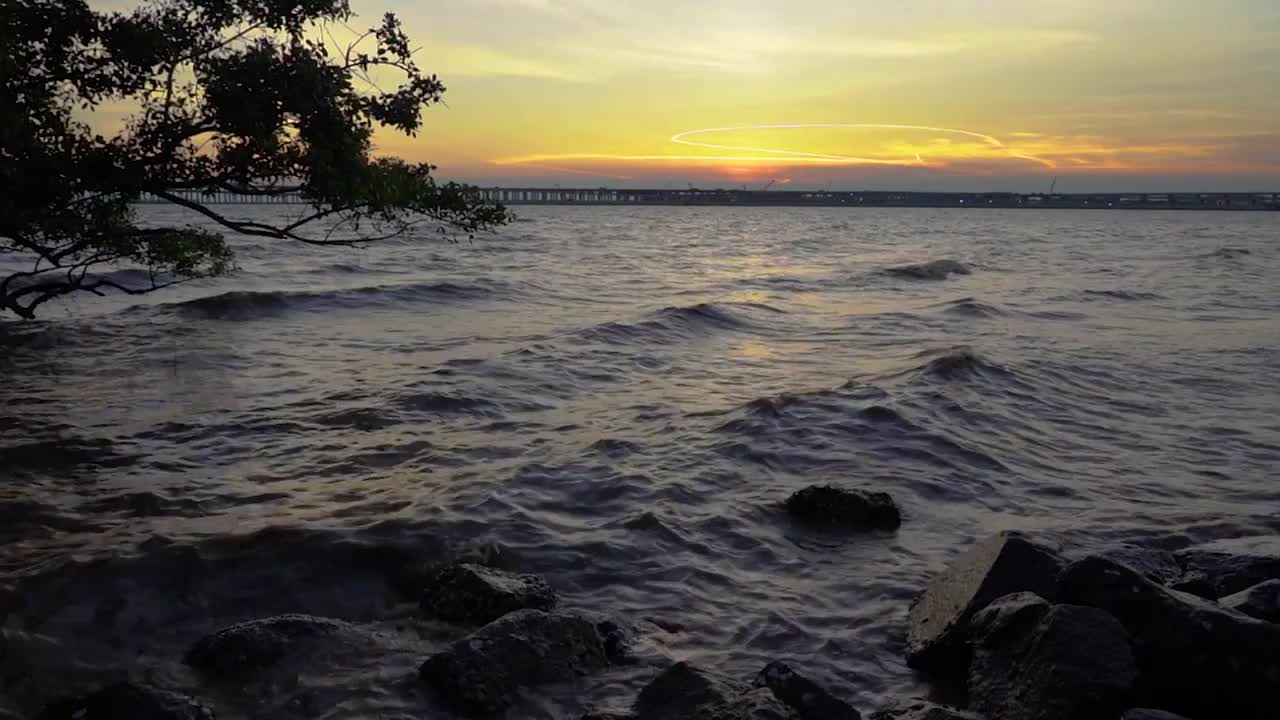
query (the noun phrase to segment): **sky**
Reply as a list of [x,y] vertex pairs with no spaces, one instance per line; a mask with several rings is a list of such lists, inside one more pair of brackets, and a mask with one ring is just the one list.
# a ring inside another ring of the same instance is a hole
[[352,0],[360,23],[374,24],[384,11],[396,12],[419,47],[418,63],[447,85],[446,105],[429,109],[423,131],[414,139],[383,131],[376,136],[378,152],[434,162],[441,176],[489,185],[697,187],[808,187],[1043,191],[1057,178],[1059,191],[1280,190],[1280,0],[516,0]]
[[729,187],[782,183],[800,187],[942,189],[1045,190],[1057,176],[1059,191],[1164,189],[1280,190],[1280,3],[1275,0],[647,0],[459,0],[448,3],[354,1],[363,18],[394,10],[421,47],[420,62],[447,83],[447,106],[430,110],[419,138],[378,135],[380,151],[436,162],[442,174],[485,183]]

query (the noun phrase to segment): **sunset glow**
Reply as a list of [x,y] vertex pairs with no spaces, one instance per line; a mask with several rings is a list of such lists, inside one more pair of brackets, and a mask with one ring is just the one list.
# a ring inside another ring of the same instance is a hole
[[401,14],[422,46],[421,59],[449,85],[448,108],[433,109],[420,139],[379,135],[381,151],[432,160],[450,175],[482,182],[589,182],[588,177],[628,178],[640,184],[699,182],[758,170],[794,170],[796,184],[986,187],[1040,185],[1051,175],[1082,189],[1120,187],[1139,177],[1173,187],[1221,180],[1240,186],[1270,186],[1280,174],[1280,4],[1267,0],[1226,0],[1212,5],[1188,0],[1052,3],[1009,0],[910,0],[899,2],[800,0],[782,5],[754,0],[595,2],[588,0],[472,0],[451,5],[358,1],[355,8],[366,17],[388,8]]

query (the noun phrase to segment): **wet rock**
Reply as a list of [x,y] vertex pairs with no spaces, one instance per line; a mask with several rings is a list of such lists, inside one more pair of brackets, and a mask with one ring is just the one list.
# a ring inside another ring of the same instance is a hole
[[887,493],[825,486],[809,486],[795,493],[786,501],[785,508],[792,517],[811,526],[857,530],[893,530],[901,525],[900,511]]
[[720,702],[701,707],[690,716],[690,720],[801,720],[801,716],[791,707],[781,701],[768,689],[756,689]]
[[921,700],[911,700],[892,705],[872,713],[868,720],[985,720],[980,716],[970,712]]
[[641,690],[635,702],[635,712],[638,720],[677,720],[694,717],[694,713],[703,707],[724,704],[734,697],[744,694],[749,688],[744,684],[704,670],[686,662],[679,662],[661,672]]
[[518,574],[474,564],[456,564],[440,568],[427,581],[420,603],[425,613],[449,622],[483,624],[493,621],[510,612],[523,609],[552,610],[558,602],[556,594],[544,579],[536,575]]
[[604,641],[595,622],[578,615],[529,609],[512,612],[472,633],[424,662],[419,671],[420,678],[449,704],[466,713],[480,716],[495,713],[509,707],[519,689],[568,680],[604,668],[608,663]]
[[1044,597],[1052,597],[1063,561],[1053,549],[1031,541],[1018,533],[1003,533],[983,540],[954,560],[948,568],[933,578],[925,590],[912,604],[909,615],[908,640],[908,664],[914,668],[932,671],[941,676],[961,681],[967,676],[969,649],[967,643],[968,624],[972,616],[997,598],[1017,592],[1032,592]]
[[1280,683],[1280,627],[1238,613],[1191,595],[1160,586],[1126,566],[1101,557],[1089,557],[1071,564],[1060,578],[1059,591],[1062,601],[1099,608],[1115,616],[1130,634],[1140,673],[1139,691],[1144,702],[1197,718],[1230,718],[1234,720],[1273,720],[1280,715],[1280,696],[1273,691]]
[[837,698],[813,681],[796,671],[784,662],[776,661],[766,666],[755,678],[753,685],[758,688],[768,688],[776,698],[795,710],[803,720],[861,720],[861,715],[847,703]]
[[1280,580],[1270,580],[1229,596],[1222,598],[1219,602],[1222,606],[1261,620],[1273,623],[1280,623]]
[[1271,579],[1280,579],[1280,542],[1261,542],[1242,552],[1215,549],[1191,548],[1178,552],[1177,556],[1184,569],[1184,575],[1170,586],[1209,599],[1226,597]]
[[1151,709],[1131,709],[1124,714],[1120,720],[1188,720],[1185,717],[1164,711]]
[[350,628],[346,622],[307,615],[290,614],[236,624],[218,631],[198,641],[188,652],[185,659],[187,663],[198,670],[220,677],[240,676],[275,664],[301,643],[317,638],[329,636]]
[[85,697],[58,703],[51,706],[38,716],[38,720],[214,720],[214,713],[206,706],[188,696],[146,685],[127,682],[108,686]]
[[993,720],[1091,720],[1114,717],[1128,705],[1137,677],[1137,668],[1125,629],[1114,617],[1099,609],[1074,605],[1052,605],[1032,593],[1020,593],[1000,598],[972,618],[971,635],[975,647],[969,675],[969,707]]
[[885,273],[895,276],[924,280],[943,280],[953,274],[964,275],[971,275],[971,270],[962,263],[952,260],[937,260],[935,261],[899,266],[886,269]]
[[1148,548],[1135,545],[1120,545],[1104,549],[1095,554],[1111,559],[1125,565],[1157,583],[1166,585],[1177,581],[1183,574],[1182,566],[1173,552],[1156,548]]

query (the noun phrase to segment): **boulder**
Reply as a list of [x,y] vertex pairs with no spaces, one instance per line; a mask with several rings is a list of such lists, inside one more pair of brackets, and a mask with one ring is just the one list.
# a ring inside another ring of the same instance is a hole
[[143,684],[125,682],[108,686],[84,697],[57,703],[49,707],[38,716],[38,720],[213,720],[215,716],[211,709],[188,696]]
[[1222,598],[1219,602],[1222,606],[1261,620],[1273,623],[1280,623],[1280,580],[1269,580],[1234,594]]
[[868,720],[985,720],[980,716],[970,712],[921,700],[912,700],[897,703],[881,709],[871,714]]
[[638,720],[677,720],[694,717],[694,713],[705,706],[723,705],[733,698],[746,693],[749,688],[744,684],[708,671],[686,662],[678,662],[660,673],[642,689],[636,699],[634,709]]
[[861,720],[861,714],[847,703],[835,697],[824,688],[795,670],[784,662],[776,661],[769,664],[758,674],[753,683],[755,688],[768,688],[777,699],[795,710],[803,720]]
[[1280,716],[1280,696],[1273,691],[1280,683],[1280,626],[1257,620],[1186,593],[1160,586],[1128,567],[1102,557],[1089,557],[1071,564],[1060,578],[1059,595],[1062,601],[1103,609],[1118,619],[1130,635],[1140,672],[1139,693],[1146,703],[1197,718],[1230,718],[1234,720],[1273,720]]
[[608,664],[605,643],[595,622],[579,615],[528,609],[512,612],[472,633],[424,662],[418,671],[421,680],[438,693],[445,702],[467,714],[484,715],[496,713],[511,705],[519,689],[568,680],[603,668]]
[[343,621],[306,615],[290,614],[236,624],[218,631],[198,641],[187,653],[185,661],[195,669],[219,677],[235,677],[261,669],[276,663],[299,644],[313,639],[330,636],[351,627]]
[[1124,714],[1120,720],[1188,720],[1185,717],[1164,711],[1151,709],[1131,709]]
[[1215,599],[1225,597],[1272,579],[1280,579],[1280,543],[1264,542],[1252,544],[1239,544],[1239,551],[1232,550],[1232,545],[1228,543],[1182,550],[1176,555],[1184,570],[1183,576],[1170,586],[1176,589],[1191,593],[1207,599]]
[[973,617],[970,630],[974,649],[968,682],[969,707],[993,720],[1091,720],[1114,717],[1128,706],[1138,673],[1126,630],[1114,617],[1099,609],[1074,605],[1052,605],[1032,593],[1019,593],[1000,598]]
[[860,531],[867,530],[893,530],[901,526],[901,515],[893,500],[887,493],[827,486],[809,486],[791,495],[785,503],[785,510],[795,519],[810,526]]
[[692,720],[801,720],[796,711],[781,701],[769,689],[755,689],[726,700],[701,707],[688,717]]
[[953,561],[947,569],[934,577],[910,608],[907,644],[908,665],[960,681],[967,677],[969,649],[967,643],[968,624],[972,616],[997,598],[1016,592],[1031,592],[1051,598],[1063,561],[1053,549],[1034,542],[1017,533],[1002,533],[979,542]]
[[556,594],[544,579],[535,575],[514,573],[474,564],[455,564],[442,567],[429,577],[419,603],[426,614],[449,622],[475,624],[489,623],[510,612],[523,609],[552,610],[558,602]]
[[1183,574],[1182,566],[1173,552],[1156,548],[1149,548],[1136,545],[1124,544],[1102,549],[1095,553],[1089,553],[1105,557],[1125,565],[1145,576],[1158,584],[1167,585],[1178,580]]

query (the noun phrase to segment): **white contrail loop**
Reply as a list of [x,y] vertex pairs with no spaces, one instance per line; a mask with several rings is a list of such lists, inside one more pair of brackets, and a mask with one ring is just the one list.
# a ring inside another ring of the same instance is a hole
[[703,148],[739,152],[754,152],[799,158],[810,158],[859,164],[925,164],[918,153],[913,161],[873,159],[863,157],[746,146],[739,146],[705,142],[687,139],[689,136],[714,133],[754,130],[799,129],[892,129],[934,132],[961,135],[975,138],[1014,157],[1031,161],[1052,167],[1052,163],[1036,157],[1018,153],[993,136],[966,130],[933,126],[901,124],[865,123],[792,123],[788,124],[766,124],[708,128],[684,131],[671,136],[670,141],[674,143]]

